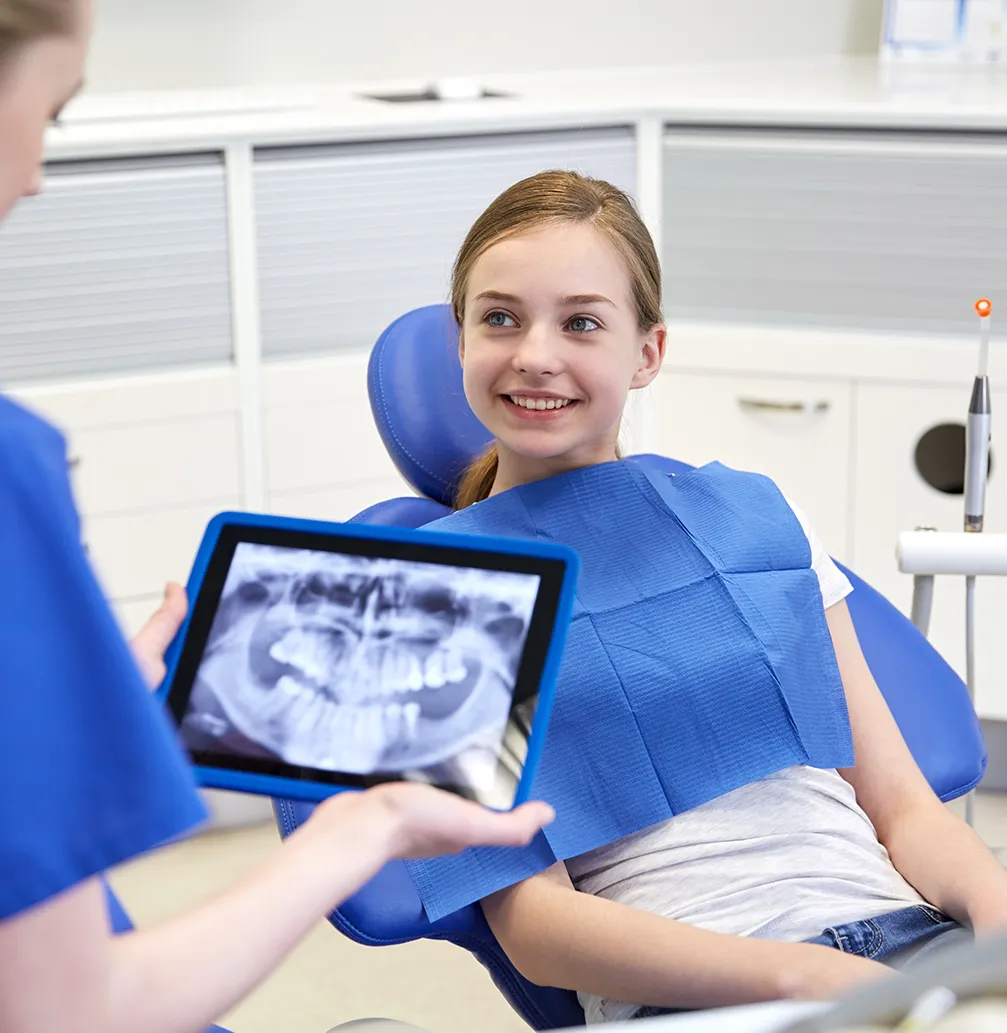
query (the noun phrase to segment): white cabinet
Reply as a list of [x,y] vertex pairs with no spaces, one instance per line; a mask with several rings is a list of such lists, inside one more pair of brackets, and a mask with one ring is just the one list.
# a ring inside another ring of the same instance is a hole
[[415,492],[398,477],[323,488],[275,493],[270,498],[269,510],[278,515],[328,521],[347,521],[371,506],[397,497],[414,496]]
[[678,371],[667,366],[657,383],[653,400],[659,452],[696,465],[717,460],[731,467],[759,472],[772,478],[787,497],[803,510],[831,556],[844,561],[850,556],[848,515],[851,418],[851,384],[839,381],[772,378]]
[[156,597],[168,580],[185,583],[207,522],[218,512],[241,507],[236,497],[223,498],[192,505],[180,505],[149,511],[132,511],[101,516],[82,515],[84,542],[109,598],[115,600]]
[[345,520],[373,503],[396,496],[414,493],[400,476],[385,449],[373,420],[367,394],[367,353],[358,352],[329,358],[268,365],[263,370],[263,408],[265,461],[268,505],[272,512],[320,519]]
[[[961,531],[963,518],[963,497],[959,494],[945,494],[931,487],[918,473],[915,456],[918,441],[928,429],[943,422],[962,423],[968,406],[969,383],[948,387],[861,385],[857,387],[857,422],[854,495],[854,552],[857,572],[908,614],[912,594],[912,577],[898,573],[894,551],[898,534],[924,524],[942,531]],[[1007,720],[1007,640],[1003,634],[1007,619],[1007,578],[978,578],[976,584],[977,709],[982,717]],[[940,578],[936,580],[934,604],[929,637],[948,662],[964,677],[964,579]],[[988,482],[986,530],[1007,533],[1007,450],[999,456],[994,430],[992,474]]]
[[107,594],[117,604],[137,603],[137,611],[152,607],[167,580],[185,581],[206,523],[217,511],[241,507],[241,447],[235,373],[227,369],[191,374],[173,374],[22,389],[17,396],[60,427],[66,435],[77,504],[81,512],[84,539]]
[[263,350],[271,358],[311,352],[370,348],[383,328],[410,308],[448,300],[451,263],[470,226],[495,196],[520,179],[553,167],[571,168],[609,180],[632,192],[636,189],[636,142],[631,128],[590,129],[300,148],[279,148],[257,151],[254,169]]
[[74,466],[77,501],[82,511],[96,516],[225,498],[236,499],[240,493],[238,424],[236,412],[224,412],[188,418],[127,425],[128,432],[121,423],[75,430],[69,443]]

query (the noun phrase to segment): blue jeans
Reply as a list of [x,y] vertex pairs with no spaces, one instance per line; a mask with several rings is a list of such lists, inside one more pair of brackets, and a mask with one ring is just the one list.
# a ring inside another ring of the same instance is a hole
[[[825,929],[820,935],[803,942],[823,945],[880,962],[900,970],[911,968],[926,956],[973,939],[973,932],[929,904],[919,904],[875,917]],[[646,1006],[639,1009],[631,1018],[645,1018],[691,1010]]]

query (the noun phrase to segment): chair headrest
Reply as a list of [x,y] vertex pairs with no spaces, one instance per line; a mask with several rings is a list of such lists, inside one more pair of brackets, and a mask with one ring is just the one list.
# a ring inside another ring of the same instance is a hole
[[412,310],[395,321],[381,334],[371,353],[368,370],[368,390],[373,415],[383,442],[400,473],[421,495],[450,506],[459,480],[470,462],[488,446],[493,437],[472,413],[463,392],[461,367],[458,355],[458,331],[449,305],[434,305]]

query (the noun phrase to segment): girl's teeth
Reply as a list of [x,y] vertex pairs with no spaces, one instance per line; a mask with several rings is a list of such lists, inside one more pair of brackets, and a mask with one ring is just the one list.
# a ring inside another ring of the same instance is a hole
[[527,409],[540,410],[550,410],[564,407],[569,404],[569,399],[535,399],[525,398],[518,396],[511,396],[511,400],[516,404]]

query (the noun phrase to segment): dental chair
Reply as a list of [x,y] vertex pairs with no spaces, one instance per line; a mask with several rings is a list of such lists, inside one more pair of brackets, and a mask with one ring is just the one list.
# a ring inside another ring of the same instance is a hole
[[[387,328],[375,345],[369,364],[368,387],[374,418],[391,459],[419,496],[387,500],[360,512],[355,521],[390,526],[417,527],[448,513],[453,489],[468,463],[489,443],[490,436],[471,411],[463,394],[455,325],[448,306],[438,305],[410,311]],[[868,664],[914,756],[937,795],[945,802],[966,794],[980,782],[986,767],[986,748],[964,684],[921,633],[895,606],[843,566],[855,589],[847,601]],[[475,954],[511,1005],[534,1030],[545,1030],[584,1024],[584,1016],[574,992],[532,984],[517,972],[494,937],[477,903],[430,923],[403,863],[392,862],[329,917],[332,925],[356,942],[376,947],[426,938],[450,941]],[[282,836],[288,835],[310,815],[312,805],[277,799],[273,804]],[[690,469],[687,464],[652,454],[629,458],[671,474]]]

